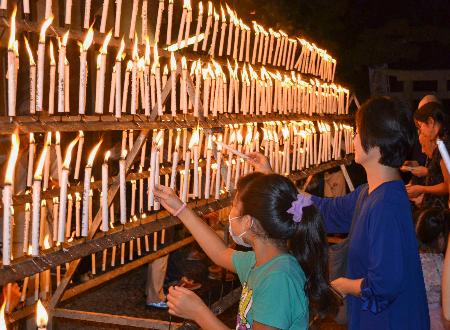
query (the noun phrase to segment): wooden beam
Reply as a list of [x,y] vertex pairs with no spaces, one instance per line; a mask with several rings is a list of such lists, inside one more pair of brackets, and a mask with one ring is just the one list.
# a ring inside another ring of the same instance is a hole
[[354,156],[355,155],[352,154],[348,155],[344,158],[340,160],[336,160],[327,162],[313,167],[305,170],[290,174],[288,177],[289,178],[294,181],[305,179],[310,175],[314,175],[331,169],[341,165],[342,164],[348,165],[354,160]]
[[[16,260],[12,265],[4,267],[0,269],[0,286],[22,279],[66,263],[104,250],[139,237],[143,237],[148,234],[172,227],[180,223],[179,219],[170,215],[166,210],[149,215],[138,222],[129,222],[123,226],[119,226],[106,233],[99,232],[94,238],[85,241],[81,240],[71,243],[65,244],[61,247],[57,247],[46,250],[42,255],[34,257],[23,257]],[[194,201],[188,204],[197,214],[202,215],[214,212],[229,206],[232,201],[231,196],[222,200]]]
[[53,311],[53,317],[73,320],[77,320],[85,322],[91,322],[122,326],[133,327],[144,329],[155,329],[168,330],[173,329],[182,325],[182,323],[177,323],[153,319],[139,318],[122,315],[117,315],[91,312],[57,308]]

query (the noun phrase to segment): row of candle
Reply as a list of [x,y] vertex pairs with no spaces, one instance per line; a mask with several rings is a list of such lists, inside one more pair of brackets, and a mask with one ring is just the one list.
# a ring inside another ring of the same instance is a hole
[[[201,47],[201,51],[206,51],[213,56],[232,55],[233,59],[254,64],[271,65],[285,68],[289,70],[295,69],[301,72],[316,75],[327,81],[333,81],[336,68],[336,60],[329,55],[326,50],[320,48],[302,38],[291,38],[283,31],[276,31],[271,28],[267,30],[261,25],[254,21],[252,22],[253,30],[240,19],[235,11],[226,4],[226,11],[222,5],[219,12],[209,0],[206,21],[203,25],[204,15],[203,3],[199,2],[193,50],[197,52],[200,41],[199,36],[204,32],[204,37]],[[181,40],[185,41],[183,47],[187,47],[193,18],[193,11],[190,0],[183,0],[183,6],[177,40],[177,47],[181,49]],[[161,44],[160,39],[161,25],[165,9],[165,0],[159,0],[158,11],[154,37],[154,42]],[[168,0],[166,43],[171,45],[172,39],[174,0]],[[135,37],[139,5],[140,0],[133,0],[130,27],[128,35],[131,40]],[[142,31],[142,43],[148,34],[148,0],[143,0],[141,9]],[[114,37],[120,37],[122,0],[117,0],[116,5],[116,13],[114,25]],[[105,34],[110,0],[103,0],[103,5],[100,26],[100,32]],[[83,27],[87,30],[91,24],[91,0],[85,0]],[[65,23],[70,26],[71,20],[72,0],[66,1]],[[52,0],[46,0],[45,20],[52,16]],[[24,13],[29,15],[29,5],[24,4]]]
[[[44,330],[47,328],[48,318],[48,314],[45,308],[40,300],[38,300],[36,307],[36,325],[38,330]],[[6,297],[0,309],[0,329],[4,330],[8,330],[8,328],[5,316],[5,312],[9,312],[8,308],[8,304],[9,304],[11,299],[10,297]],[[9,287],[12,284],[8,284]]]
[[[144,199],[144,178],[139,179],[139,191],[136,181],[131,181],[131,206],[127,206],[126,158],[127,149],[132,150],[134,139],[133,132],[123,135],[122,152],[119,162],[119,179],[120,223],[125,224],[130,216],[144,213],[144,202],[147,198],[147,211],[159,210],[160,206],[154,198],[153,192],[155,184],[164,184],[174,189],[178,187],[181,199],[187,203],[190,197],[207,199],[213,196],[218,200],[222,192],[232,190],[240,176],[247,174],[251,169],[243,154],[263,149],[276,173],[286,174],[334,159],[340,159],[343,148],[345,154],[353,152],[352,141],[352,127],[345,125],[329,124],[318,122],[302,121],[300,122],[272,122],[264,123],[260,132],[256,123],[225,126],[224,133],[212,135],[199,128],[192,131],[190,137],[187,129],[169,130],[166,135],[164,130],[154,130],[151,142],[149,164],[146,164],[146,146],[142,147],[139,168],[140,173],[148,168],[147,185],[147,195]],[[69,144],[63,162],[59,140],[54,145],[58,172],[60,191],[59,197],[53,197],[52,211],[48,213],[46,200],[41,200],[41,194],[44,168],[49,168],[49,152],[51,138],[49,133],[36,166],[34,161],[36,148],[34,143],[30,143],[29,151],[28,174],[35,170],[33,178],[27,177],[32,194],[32,202],[25,205],[24,254],[29,250],[28,238],[31,227],[31,255],[37,256],[45,234],[42,225],[48,215],[53,219],[52,238],[53,244],[61,244],[70,237],[74,217],[76,237],[87,237],[92,223],[93,191],[91,187],[93,162],[101,145],[101,141],[91,150],[84,171],[83,194],[75,193],[75,197],[68,193],[72,153],[78,142],[78,148],[76,164],[79,164],[84,136],[80,134]],[[3,265],[9,265],[11,261],[11,228],[13,213],[12,203],[14,170],[19,148],[18,136],[14,133],[12,141],[12,149],[8,164],[3,191],[4,232],[3,257]],[[100,202],[102,209],[102,218],[101,231],[108,231],[112,214],[108,203],[109,175],[108,163],[110,152],[106,151],[101,171]],[[166,169],[161,175],[161,168],[167,160],[171,165],[171,170]],[[185,165],[179,169],[180,162]],[[230,148],[236,152],[229,152]]]
[[[266,70],[264,66],[259,73],[250,65],[245,65],[240,71],[236,61],[234,68],[228,63],[227,75],[218,62],[202,64],[200,60],[192,62],[190,72],[184,56],[181,62],[181,78],[178,79],[177,70],[179,66],[172,51],[170,65],[171,100],[170,109],[172,116],[176,116],[178,107],[177,90],[179,81],[180,90],[179,103],[180,112],[184,114],[191,112],[198,118],[200,99],[203,104],[203,114],[206,118],[210,113],[214,116],[225,113],[241,113],[245,115],[263,115],[272,113],[339,114],[348,114],[349,91],[343,87],[314,80],[304,81],[300,75],[292,71],[290,76]],[[153,62],[151,66],[150,43],[147,37],[144,57],[139,57],[138,38],[134,40],[132,59],[128,61],[122,81],[122,64],[125,44],[123,40],[116,56],[111,78],[108,113],[113,113],[119,119],[123,113],[137,114],[139,110],[149,117],[156,104],[158,115],[163,115],[166,109],[162,101],[162,89],[170,79],[167,64],[161,74],[157,45],[153,49]],[[58,67],[58,74],[56,78],[56,64],[53,43],[49,42],[50,60],[48,114],[55,114],[55,91],[57,82],[57,114],[70,112],[70,90],[69,63],[66,57],[66,49],[69,31],[58,42],[59,46]],[[25,40],[30,62],[29,70],[30,78],[30,114],[43,111],[43,101],[45,46],[45,32],[53,18],[49,18],[42,28],[37,57],[37,73],[33,53],[27,40]],[[10,46],[8,53],[8,116],[16,116],[17,71],[19,64],[14,28],[15,19],[12,19]],[[95,96],[95,114],[104,114],[107,49],[111,36],[110,32],[106,37],[97,57],[97,64]],[[93,30],[89,29],[83,43],[80,47],[80,66],[78,114],[86,114],[87,78],[88,74],[87,51],[93,42]],[[187,78],[195,80],[195,93],[194,100],[188,97]]]

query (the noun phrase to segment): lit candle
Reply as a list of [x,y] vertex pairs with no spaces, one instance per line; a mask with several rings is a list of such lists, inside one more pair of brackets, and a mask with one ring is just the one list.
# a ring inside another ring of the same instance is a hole
[[143,43],[145,39],[147,36],[148,38],[148,0],[143,0],[142,7],[142,12],[141,16],[142,22],[142,35],[141,39]]
[[48,96],[48,113],[51,115],[55,113],[55,87],[56,71],[56,67],[55,56],[53,50],[53,42],[50,41],[50,86]]
[[62,113],[65,112],[64,105],[65,107],[65,93],[67,92],[65,89],[65,72],[66,50],[67,43],[69,36],[69,30],[63,36],[62,42],[59,42],[59,38],[58,41],[59,48],[58,55],[58,113]]
[[119,161],[119,178],[120,200],[120,220],[121,224],[125,224],[126,222],[127,213],[126,204],[126,164],[127,150],[123,148],[122,152],[121,157]]
[[186,5],[187,5],[186,27],[185,32],[184,42],[184,46],[187,47],[190,39],[189,37],[190,33],[190,29],[192,21],[192,8],[190,2],[190,0],[185,0],[187,1]]
[[173,6],[174,0],[169,0],[168,13],[168,23],[167,28],[166,43],[168,46],[171,42],[172,25],[173,13]]
[[[237,184],[237,183],[240,177],[241,170],[241,162],[244,160],[238,156],[236,159],[235,178],[234,185],[236,188]],[[237,130],[236,136],[237,144],[238,142],[237,151],[240,153],[242,153],[242,145],[243,139],[241,131],[243,129],[241,128]]]
[[37,75],[37,83],[36,106],[36,111],[41,112],[43,109],[43,97],[44,71],[45,49],[45,38],[47,29],[53,21],[53,17],[49,17],[44,23],[41,29],[38,47],[38,53],[37,60],[38,58]]
[[[61,176],[60,187],[60,199],[59,197],[60,205],[58,227],[58,237],[57,239],[59,243],[63,243],[65,239],[65,234],[66,226],[65,226],[67,207],[67,192],[69,181],[68,183],[68,178],[71,159],[72,155],[72,151],[76,143],[78,142],[79,138],[77,137],[70,143],[66,151],[65,159],[63,165]],[[54,221],[56,222],[56,218]]]
[[199,39],[200,30],[202,26],[203,16],[203,6],[202,2],[199,2],[199,11],[197,19],[197,25],[196,29],[195,40],[193,50],[197,52]]
[[212,145],[212,136],[210,133],[208,136],[208,141],[206,145],[207,150],[206,151],[206,163],[205,184],[205,190],[204,188],[205,195],[205,199],[209,199],[210,195],[210,191],[211,173],[211,165]]
[[184,115],[188,114],[187,113],[188,108],[187,103],[187,77],[188,73],[186,59],[183,55],[181,63],[182,63],[182,76],[180,90],[180,107]]
[[133,65],[133,61],[129,60],[127,64],[127,67],[124,80],[124,86],[122,100],[122,104],[121,108],[122,113],[125,113],[127,109],[127,102],[129,86],[129,82],[130,72],[132,71]]
[[219,142],[217,145],[217,155],[216,159],[217,163],[217,168],[215,182],[215,198],[217,201],[220,197],[221,174],[221,168],[222,154],[221,149],[222,151],[222,135],[219,135],[217,141]]
[[102,15],[101,14],[100,30],[99,28],[100,33],[105,33],[107,17],[108,16],[109,0],[103,0]]
[[136,114],[136,110],[138,105],[138,101],[137,97],[138,91],[138,83],[137,74],[139,57],[138,52],[138,40],[137,36],[135,36],[132,57],[131,81],[131,100],[130,104],[131,112],[132,115]]
[[221,6],[221,17],[222,21],[221,30],[221,34],[219,48],[219,56],[222,56],[225,36],[227,25],[226,17],[225,12],[223,8],[223,6]]
[[81,164],[81,160],[84,142],[84,135],[83,131],[79,131],[79,136],[78,134],[79,140],[77,151],[77,155],[75,168],[74,175],[74,180],[78,180],[79,176],[79,173]]
[[[236,61],[237,59],[237,54],[239,41],[240,25],[237,20],[237,18],[236,18],[235,27],[234,44],[233,53],[233,57]],[[236,17],[236,15],[234,16]]]
[[79,115],[85,115],[86,100],[87,74],[88,76],[87,61],[87,51],[92,43],[93,39],[93,30],[94,29],[90,28],[87,33],[86,37],[83,43],[80,47],[80,69],[79,92]]
[[189,150],[186,150],[184,158],[185,160],[184,174],[183,189],[182,199],[183,203],[187,203],[189,194],[188,191],[189,176],[191,159],[191,151],[190,151],[193,145],[193,138],[194,134],[193,134],[190,141],[189,146]]
[[39,256],[39,245],[40,221],[41,199],[41,195],[42,173],[48,149],[47,144],[44,144],[44,147],[40,157],[34,176],[32,196],[32,256]]
[[155,134],[156,130],[154,130],[154,139],[152,139],[152,143],[150,161],[150,167],[149,188],[148,186],[149,194],[149,203],[148,208],[150,209],[151,206],[154,206],[154,190],[156,175],[156,167],[158,166],[159,162],[158,156],[157,154],[158,150],[158,146],[160,142],[163,131],[160,131],[156,136]]
[[40,330],[46,330],[48,321],[48,315],[45,309],[40,300],[39,299],[37,304],[36,311],[36,321],[37,329]]
[[[15,20],[17,8],[15,7],[12,14],[11,19],[10,38],[8,44],[8,70],[7,74],[8,84],[8,116],[16,116],[16,66],[15,43],[16,45],[15,35],[16,25]],[[30,113],[34,114],[34,106],[32,109],[30,106]],[[4,2],[4,9],[6,9],[6,0]],[[34,88],[31,85],[32,82],[30,78],[30,88]],[[30,64],[30,75],[32,69]]]
[[176,98],[176,92],[177,82],[176,75],[177,67],[177,63],[175,59],[174,52],[171,52],[171,112],[173,117],[177,116],[176,115],[176,110],[177,105]]
[[18,134],[12,134],[12,147],[6,170],[2,199],[3,205],[3,265],[10,265],[12,254],[11,250],[12,244],[12,218],[13,214],[12,201],[13,186],[15,167],[18,155],[19,149],[19,143],[20,145]]
[[[35,110],[36,102],[35,98],[36,94],[36,64],[33,57],[33,54],[29,45],[28,40],[26,37],[24,37],[25,41],[26,48],[29,56],[30,64],[29,70],[30,86],[30,114],[35,114]],[[8,53],[9,55],[9,51],[8,49]],[[9,79],[8,77],[8,81],[9,83]],[[9,61],[9,56],[8,59]],[[9,66],[8,69],[9,71]]]
[[164,11],[164,0],[159,0],[158,12],[157,19],[155,34],[155,43],[159,43],[159,38],[161,25],[162,15]]
[[208,4],[208,13],[205,30],[202,48],[203,51],[206,51],[206,48],[209,36],[212,23],[213,6],[211,1],[209,1]]
[[27,170],[28,168],[27,175],[27,187],[31,187],[32,184],[33,172],[34,158],[36,147],[33,133],[30,133],[29,140],[29,144],[28,161],[28,165]]
[[100,54],[98,55],[99,59],[98,67],[97,83],[96,98],[96,102],[95,113],[103,114],[104,102],[105,77],[106,70],[106,66],[107,48],[112,36],[112,32],[110,31],[105,38],[103,45],[100,50]]
[[83,192],[83,201],[81,231],[81,237],[88,237],[89,223],[89,197],[91,189],[90,187],[91,181],[92,167],[95,156],[102,142],[101,140],[92,150],[89,156],[85,169],[84,183]]
[[171,172],[170,187],[171,189],[175,189],[176,178],[178,161],[179,155],[180,134],[180,130],[178,129],[177,129],[177,134],[175,146],[174,151],[172,157],[172,167]]
[[158,52],[157,44],[155,44],[154,49],[154,65],[153,63],[155,73],[156,87],[156,98],[157,102],[158,115],[161,116],[163,115],[162,98],[161,89],[162,91],[161,83],[161,79],[160,66]]
[[226,6],[227,12],[230,18],[229,20],[230,22],[228,33],[227,50],[227,54],[228,56],[231,55],[232,39],[234,24],[234,23],[236,19],[233,12],[227,3]]
[[116,4],[116,11],[115,20],[114,37],[117,38],[118,38],[120,34],[121,17],[122,1],[123,0],[115,0]]
[[196,198],[200,197],[199,190],[199,178],[198,174],[199,156],[199,128],[195,129],[192,135],[190,145],[192,142],[192,147],[194,159],[194,189],[193,194]]
[[247,33],[246,34],[247,28],[240,20],[241,36],[242,34],[240,47],[239,54],[239,61],[243,61],[244,59],[244,53],[246,37]]
[[135,31],[136,21],[138,9],[139,0],[133,0],[133,4],[132,11],[131,21],[129,35],[129,39],[133,39],[134,34],[135,36]]
[[208,68],[203,70],[204,89],[203,90],[203,103],[204,117],[206,118],[208,117],[209,99],[210,90],[211,76],[213,73],[210,64],[208,64]]
[[214,7],[214,23],[212,39],[211,45],[209,53],[214,58],[215,48],[217,37],[219,22],[220,17]]

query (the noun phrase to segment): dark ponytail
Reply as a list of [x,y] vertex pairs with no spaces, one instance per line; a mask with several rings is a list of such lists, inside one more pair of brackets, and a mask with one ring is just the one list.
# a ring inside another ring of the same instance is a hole
[[[251,215],[257,222],[252,230],[257,235],[261,235],[278,245],[289,249],[298,261],[306,276],[305,291],[309,299],[310,308],[321,316],[336,311],[337,299],[329,287],[328,268],[328,247],[322,219],[314,205],[303,208],[302,220],[298,223],[294,222],[292,214],[286,212],[297,198],[297,189],[291,181],[283,176],[275,174],[266,175],[259,173],[253,173],[242,178],[238,183],[238,198],[242,204],[242,214]],[[262,232],[258,232],[260,228]]]

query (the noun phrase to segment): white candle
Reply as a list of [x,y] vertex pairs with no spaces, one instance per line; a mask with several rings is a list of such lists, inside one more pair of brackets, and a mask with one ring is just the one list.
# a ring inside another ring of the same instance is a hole
[[56,70],[56,66],[55,57],[53,51],[53,44],[50,40],[50,87],[48,95],[48,112],[50,115],[54,114],[55,110],[55,88]]
[[180,93],[180,107],[184,115],[186,115],[188,110],[187,99],[187,75],[188,75],[186,59],[183,55],[182,60],[182,75]]
[[183,190],[182,201],[185,203],[187,203],[188,199],[188,188],[189,178],[190,166],[191,154],[190,150],[187,150],[185,154],[185,162],[184,173]]
[[105,84],[106,64],[107,48],[109,43],[112,36],[112,34],[110,31],[105,38],[103,45],[100,51],[99,58],[99,64],[98,62],[99,67],[97,79],[96,102],[95,113],[103,114],[104,110],[104,94]]
[[197,19],[197,24],[195,38],[193,50],[197,52],[199,39],[200,30],[202,26],[203,16],[203,6],[202,2],[199,2],[199,11]]
[[211,45],[209,53],[211,55],[214,57],[216,43],[218,30],[219,22],[219,18],[220,18],[214,8],[214,23],[212,39]]
[[[236,21],[235,27],[234,44],[233,53],[233,57],[236,61],[237,59],[237,54],[239,41],[240,23],[239,25]],[[241,22],[240,20],[239,22]]]
[[208,13],[205,30],[203,42],[202,46],[202,50],[205,51],[206,51],[207,44],[209,36],[212,23],[213,6],[212,5],[211,1],[209,1],[208,4]]
[[241,40],[239,54],[239,61],[243,61],[244,59],[244,53],[246,37],[247,33],[246,32],[246,28],[244,24],[242,24],[241,26],[240,24],[241,30]]
[[184,46],[186,47],[188,46],[190,31],[190,29],[192,21],[192,8],[190,2],[190,0],[187,0],[187,10],[186,25],[184,41]]
[[159,60],[157,45],[158,44],[155,44],[154,49],[154,63],[156,86],[156,99],[157,103],[158,115],[161,116],[163,115],[162,98],[161,76]]
[[127,213],[126,204],[126,161],[127,151],[125,148],[122,152],[121,157],[119,161],[119,178],[120,200],[120,220],[121,224],[125,224],[126,222]]
[[145,38],[148,38],[148,0],[143,0],[142,7],[142,12],[141,16],[142,22],[142,35],[141,40],[142,38],[142,43],[144,43]]
[[129,35],[129,39],[133,39],[135,32],[136,21],[138,9],[139,0],[133,0],[132,14],[130,28]]
[[[36,94],[36,65],[34,61],[33,54],[29,45],[27,37],[24,37],[27,50],[29,55],[30,63],[29,71],[30,85],[30,114],[35,114],[35,110],[36,102],[35,98]],[[14,62],[12,62],[11,71],[8,71],[8,89],[9,87],[9,73],[11,72],[13,73]],[[10,50],[8,50],[8,70],[10,70],[10,55]],[[13,50],[12,55],[11,60],[16,59]],[[15,107],[11,105],[11,109],[15,111]],[[14,95],[10,95],[15,98],[15,93]],[[14,79],[11,81],[14,82]],[[9,94],[9,88],[8,91]]]
[[158,12],[157,16],[157,20],[155,34],[155,43],[159,43],[159,38],[161,25],[162,15],[164,11],[164,0],[159,0]]
[[37,83],[36,106],[36,111],[41,112],[43,109],[43,102],[44,72],[45,50],[45,36],[47,28],[49,27],[53,20],[53,17],[49,17],[44,23],[41,29],[38,47],[38,53],[37,60],[38,58],[37,71]]
[[85,115],[86,100],[87,74],[88,74],[87,63],[87,51],[92,43],[93,39],[93,31],[91,27],[87,33],[85,40],[80,50],[80,63],[79,98],[79,115]]
[[226,17],[225,12],[222,6],[221,7],[221,16],[222,20],[221,31],[220,41],[219,48],[219,56],[221,56],[223,55],[223,51],[225,36],[227,25]]
[[115,0],[116,4],[116,11],[115,20],[114,37],[117,38],[118,38],[120,34],[121,17],[122,1],[123,0]]
[[83,131],[79,131],[79,142],[77,150],[77,155],[75,168],[74,173],[74,180],[78,180],[79,176],[79,172],[81,164],[81,160],[84,142],[84,135]]
[[172,23],[173,15],[173,6],[174,0],[169,0],[168,13],[168,20],[167,31],[166,40],[166,44],[169,45],[171,44]]
[[71,159],[72,155],[72,151],[75,145],[79,141],[79,136],[70,143],[67,149],[61,175],[60,190],[60,196],[59,200],[60,204],[58,227],[58,242],[63,243],[65,239],[65,231],[66,227],[65,225],[67,210],[67,192],[69,181],[68,183],[68,178]]
[[99,28],[100,33],[105,33],[107,17],[108,14],[109,0],[103,0],[102,14],[101,18],[100,29]]
[[52,16],[52,0],[46,0],[45,11],[45,19],[50,18],[48,17]]
[[[66,47],[68,39],[68,35],[69,31],[67,31],[63,38],[61,43],[59,44],[58,61],[58,113],[62,113],[65,112],[65,67],[66,51]],[[51,97],[49,102],[53,102],[53,97]],[[51,107],[49,107],[49,114],[51,110]],[[52,89],[52,84],[51,87]]]
[[91,0],[85,0],[85,4],[84,21],[83,27],[84,29],[88,29],[90,24],[90,18],[91,4]]
[[72,4],[72,0],[66,0],[65,5],[65,24],[67,25],[71,25],[71,18]]
[[185,26],[187,13],[186,0],[184,2],[182,14],[181,21],[179,28],[179,32],[177,42],[177,47],[180,48],[182,37],[183,39],[183,34]]
[[177,105],[176,98],[176,89],[177,81],[176,77],[177,65],[173,52],[171,52],[171,112],[173,117],[177,116],[176,115],[176,110]]
[[217,155],[216,159],[217,163],[217,169],[215,183],[215,198],[217,201],[220,197],[221,176],[221,168],[222,154],[221,149],[222,151],[222,143],[221,145],[222,140],[222,136],[220,134],[217,141],[218,142],[217,147]]
[[85,169],[84,183],[83,192],[83,198],[81,231],[81,237],[87,237],[89,229],[89,221],[90,205],[89,200],[91,188],[90,187],[91,182],[92,166],[95,155],[101,143],[100,141],[94,148],[91,152]]
[[233,33],[234,23],[236,20],[235,16],[233,12],[228,5],[229,4],[226,4],[227,12],[230,18],[230,23],[228,33],[227,50],[227,54],[228,56],[231,55],[232,37]]
[[29,187],[31,187],[32,183],[33,176],[33,172],[34,158],[36,147],[33,133],[30,133],[29,140],[29,147],[28,158],[27,185]]

